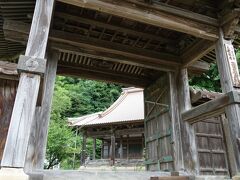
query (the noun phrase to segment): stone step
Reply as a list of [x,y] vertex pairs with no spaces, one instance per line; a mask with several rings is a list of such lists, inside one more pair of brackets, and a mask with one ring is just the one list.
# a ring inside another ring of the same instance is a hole
[[151,177],[150,180],[190,180],[189,176],[162,176],[160,177]]
[[132,172],[126,171],[128,172],[115,171],[117,172],[111,171],[61,171],[57,171],[51,170],[53,171],[40,171],[30,174],[30,180],[150,180],[151,177],[167,176],[171,174],[167,172],[145,172],[147,171],[142,172],[130,171]]

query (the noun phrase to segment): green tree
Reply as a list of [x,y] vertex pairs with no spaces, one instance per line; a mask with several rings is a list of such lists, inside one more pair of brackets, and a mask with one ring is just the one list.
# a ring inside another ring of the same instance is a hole
[[[68,169],[73,169],[74,163],[79,165],[81,146],[82,136],[76,136],[76,131],[68,126],[67,121],[67,117],[75,117],[100,111],[102,111],[109,107],[119,96],[121,91],[121,87],[116,85],[88,80],[83,80],[75,78],[66,77],[58,76],[56,80],[51,115],[51,119],[49,129],[47,149],[46,157],[48,162],[44,168],[50,168],[57,164],[61,163],[61,168]],[[93,141],[88,139],[87,146],[87,153],[92,155],[92,147]],[[97,140],[97,147],[96,152],[97,158],[100,154],[101,150],[101,142]],[[75,154],[75,159],[79,161],[74,162],[74,152]],[[78,144],[75,149],[76,142]]]
[[[189,84],[194,87],[207,89],[208,90],[212,91],[221,92],[220,76],[219,75],[218,69],[216,63],[212,63],[214,64],[211,64],[209,71],[206,72],[199,76],[194,76],[190,78]],[[236,55],[238,63],[238,67],[240,68],[240,49],[238,49],[236,53]]]

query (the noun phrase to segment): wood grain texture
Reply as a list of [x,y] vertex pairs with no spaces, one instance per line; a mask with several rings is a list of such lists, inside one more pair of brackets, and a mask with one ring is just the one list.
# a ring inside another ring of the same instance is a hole
[[2,161],[1,164],[2,167],[24,167],[25,158],[27,150],[28,140],[29,135],[30,137],[30,132],[32,120],[34,116],[34,114],[38,93],[40,82],[40,76],[36,75],[32,75],[24,73],[21,73],[20,80],[12,114],[10,126]]
[[0,163],[1,161],[4,149],[8,131],[10,123],[11,116],[13,108],[15,98],[17,89],[17,81],[2,79],[0,79]]
[[[175,167],[174,166],[174,148],[172,135],[173,133],[171,116],[171,112],[169,111],[170,103],[170,99],[169,78],[166,72],[159,79],[144,90],[145,106],[145,134],[146,162],[147,170],[160,170],[173,171]],[[155,103],[148,103],[153,102]]]
[[[199,174],[199,166],[197,158],[197,151],[195,139],[195,133],[193,127],[187,122],[185,122],[181,119],[180,123],[181,127],[181,132],[182,146],[183,152],[184,166],[184,170],[191,174]],[[188,73],[186,67],[185,69],[181,69],[178,76],[178,86],[179,96],[180,110],[181,113],[185,111],[190,109],[191,107],[190,93],[188,81]]]
[[[1,163],[1,167],[8,167],[23,168],[25,163],[26,156],[29,139],[31,130],[32,121],[34,116],[40,83],[40,76],[26,73],[21,73],[20,80],[12,114],[10,126],[2,161]],[[45,56],[46,48],[50,26],[51,19],[54,2],[54,0],[37,0],[36,4],[29,38],[28,39],[27,48],[24,56],[30,56],[30,57],[43,59]]]
[[208,24],[199,23],[190,19],[172,15],[173,14],[155,10],[157,9],[151,9],[151,11],[147,11],[143,8],[135,3],[131,3],[124,1],[116,1],[112,3],[106,0],[58,0],[58,1],[74,5],[99,11],[119,16],[149,24],[164,28],[186,33],[199,37],[211,40],[216,40],[218,37],[217,29],[213,26],[207,25]]
[[[233,149],[234,154],[229,154],[232,161],[230,163],[231,172],[233,176],[240,172],[240,109],[239,104],[232,104],[225,108],[226,115],[229,122],[228,124],[229,126],[229,133],[231,133],[226,136],[230,136],[232,142],[227,145],[230,145],[229,149]],[[231,69],[225,47],[225,44],[231,44],[231,42],[229,41],[225,41],[223,33],[220,29],[220,37],[216,44],[216,49],[215,49],[217,60],[218,69],[219,71],[222,90],[225,93],[235,90],[234,85],[232,78]],[[238,90],[239,92],[239,89],[235,89]]]
[[174,147],[174,170],[177,171],[181,171],[183,168],[184,170],[184,164],[182,148],[182,144],[183,142],[181,138],[180,114],[179,109],[178,96],[176,76],[176,73],[169,72],[168,74],[169,78],[170,90],[170,110],[172,123],[172,127]]
[[222,121],[222,117],[223,116],[219,115],[218,116],[210,118],[203,119],[203,121],[199,122],[198,122],[193,125],[196,133],[196,139],[198,154],[199,167],[200,175],[229,175],[229,171],[227,154],[226,147],[225,139],[223,131]]
[[[127,47],[117,43],[110,42],[106,43],[106,41],[100,40],[96,41],[96,39],[92,38],[87,39],[77,34],[56,30],[52,30],[49,38],[52,47],[58,50],[62,50],[75,51],[89,56],[89,54],[94,58],[93,56],[97,57],[101,59],[105,58],[105,60],[113,60],[111,61],[117,60],[123,62],[130,62],[141,65],[145,65],[147,67],[151,67],[155,69],[162,70],[172,70],[181,63],[176,61],[179,57],[173,55],[162,53],[158,53],[147,50],[141,50],[137,48],[131,47]],[[4,22],[5,35],[10,39],[14,41],[18,41],[23,42],[29,32],[29,25],[24,23],[19,22],[10,20]],[[83,53],[83,49],[88,49],[88,52]]]
[[48,53],[47,60],[48,58],[47,64],[46,71],[44,79],[42,103],[41,102],[42,106],[36,108],[35,115],[32,125],[31,130],[31,135],[29,141],[27,156],[27,158],[25,164],[25,171],[28,172],[37,169],[43,169],[44,165],[45,154],[47,142],[48,127],[50,118],[51,107],[53,94],[54,90],[54,85],[56,76],[57,66],[58,59],[59,53],[54,51],[52,51]]
[[182,55],[181,58],[183,62],[183,67],[185,67],[189,66],[201,58],[212,50],[214,49],[214,48],[215,43],[207,40],[201,39],[191,47],[186,50]]
[[48,36],[50,28],[51,21],[53,8],[54,6],[54,0],[37,0],[36,3],[33,18],[32,24],[29,36],[26,50],[25,55],[27,56],[31,56],[37,58],[45,58],[45,54],[47,45]]
[[182,113],[182,117],[184,121],[188,121],[189,123],[193,123],[199,121],[200,121],[203,119],[213,117],[217,115],[222,115],[220,114],[224,113],[224,108],[230,105],[231,104],[240,104],[240,100],[233,97],[239,96],[239,93],[234,91],[231,91],[215,99],[208,102],[204,103],[189,110]]

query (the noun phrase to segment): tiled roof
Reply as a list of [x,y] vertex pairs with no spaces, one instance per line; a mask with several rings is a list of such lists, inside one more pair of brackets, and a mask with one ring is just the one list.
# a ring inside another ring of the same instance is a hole
[[211,91],[201,88],[202,89],[194,87],[190,87],[191,100],[192,104],[197,105],[201,104],[210,100],[218,98],[219,96],[223,95],[222,93]]
[[137,88],[125,88],[122,93],[120,97],[106,110],[104,112],[100,112],[75,118],[69,118],[68,120],[70,124],[70,126],[88,126],[93,125],[108,124],[112,124],[122,122],[143,121],[144,117],[144,106],[143,89]]

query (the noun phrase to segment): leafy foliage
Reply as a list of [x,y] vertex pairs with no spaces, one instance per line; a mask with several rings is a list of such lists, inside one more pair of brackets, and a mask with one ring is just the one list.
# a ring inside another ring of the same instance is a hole
[[190,79],[189,84],[194,87],[200,88],[204,88],[208,90],[219,92],[221,92],[221,88],[220,81],[219,73],[216,64],[211,64],[210,68],[208,72],[204,73],[200,76],[195,76]]
[[[211,64],[210,68],[208,72],[204,73],[200,76],[195,76],[190,79],[189,84],[194,87],[203,88],[204,88],[211,91],[221,92],[220,76],[219,75],[218,69],[216,64]],[[236,55],[239,67],[240,67],[240,50],[237,50],[237,51]]]
[[[76,136],[76,131],[67,125],[67,117],[76,117],[104,110],[110,106],[119,96],[121,91],[121,87],[113,84],[110,84],[88,80],[85,80],[67,77],[58,76],[56,80],[51,114],[51,118],[48,136],[47,152],[46,154],[47,162],[44,168],[51,168],[55,165],[61,163],[61,168],[68,169],[72,169],[79,165],[82,137],[80,136]],[[88,139],[87,146],[87,154],[92,154],[93,141]],[[97,140],[97,147],[96,151],[97,159],[100,155],[101,149],[101,141]]]

